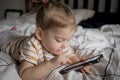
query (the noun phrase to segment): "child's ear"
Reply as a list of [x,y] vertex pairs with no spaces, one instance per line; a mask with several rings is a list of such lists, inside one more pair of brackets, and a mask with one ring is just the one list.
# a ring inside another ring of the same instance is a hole
[[36,28],[35,33],[36,38],[39,40],[41,40],[42,29],[40,28]]

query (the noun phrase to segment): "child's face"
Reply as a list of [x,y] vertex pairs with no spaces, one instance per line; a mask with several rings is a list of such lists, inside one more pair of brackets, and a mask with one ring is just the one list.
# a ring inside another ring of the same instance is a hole
[[62,53],[63,49],[69,46],[69,44],[68,43],[72,36],[75,30],[76,29],[66,28],[54,28],[44,31],[42,31],[41,38],[41,42],[44,48],[49,52],[54,55],[60,55],[58,54]]

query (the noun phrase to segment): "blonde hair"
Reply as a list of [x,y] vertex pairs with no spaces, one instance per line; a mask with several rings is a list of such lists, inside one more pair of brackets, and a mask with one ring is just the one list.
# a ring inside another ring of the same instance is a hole
[[41,28],[41,29],[45,30],[55,27],[59,27],[60,28],[70,26],[75,27],[75,18],[70,8],[64,4],[61,3],[56,1],[52,1],[45,3],[41,4],[41,5],[38,10],[37,12],[36,19],[36,26]]

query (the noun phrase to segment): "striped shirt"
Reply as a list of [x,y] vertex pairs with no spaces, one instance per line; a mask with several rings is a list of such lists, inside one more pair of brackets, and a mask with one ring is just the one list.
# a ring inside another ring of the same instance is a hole
[[[6,47],[5,50],[6,53],[10,54],[11,57],[17,61],[21,61],[20,62],[24,60],[25,60],[34,64],[37,65],[41,62],[46,61],[44,60],[49,60],[53,58],[54,58],[54,56],[43,49],[42,45],[41,44],[35,37],[35,36],[28,37],[26,36],[20,36],[22,37],[18,37],[10,42]],[[70,55],[71,52],[72,54],[72,50],[71,48],[67,48],[63,50],[64,55],[66,56]]]

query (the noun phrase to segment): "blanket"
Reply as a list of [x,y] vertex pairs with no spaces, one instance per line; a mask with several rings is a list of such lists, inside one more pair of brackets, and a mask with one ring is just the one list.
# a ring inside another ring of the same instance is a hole
[[13,60],[12,60],[10,56],[2,52],[0,52],[0,80],[22,80],[19,76],[18,74],[17,67]]
[[[66,74],[63,75],[58,72],[65,67],[65,65],[61,66],[50,71],[43,79],[44,80],[119,80],[120,78],[120,53],[119,55],[120,49],[120,29],[120,25],[105,25],[100,28],[102,29],[83,29],[82,27],[78,27],[77,31],[76,32],[70,42],[71,47],[78,51],[78,53],[75,54],[80,57],[86,55],[90,57],[94,55],[101,54],[103,54],[104,58],[99,63],[90,66],[91,68],[91,72],[88,74],[75,71],[71,71]],[[0,80],[21,80],[17,72],[17,67],[13,60],[10,57],[10,56],[2,52],[0,52]],[[4,40],[8,39],[9,42],[9,38],[4,37],[3,41]],[[0,34],[4,34],[2,33],[0,33]],[[81,53],[79,53],[80,50]],[[6,35],[1,35],[4,36]],[[2,43],[1,41],[0,43]]]

